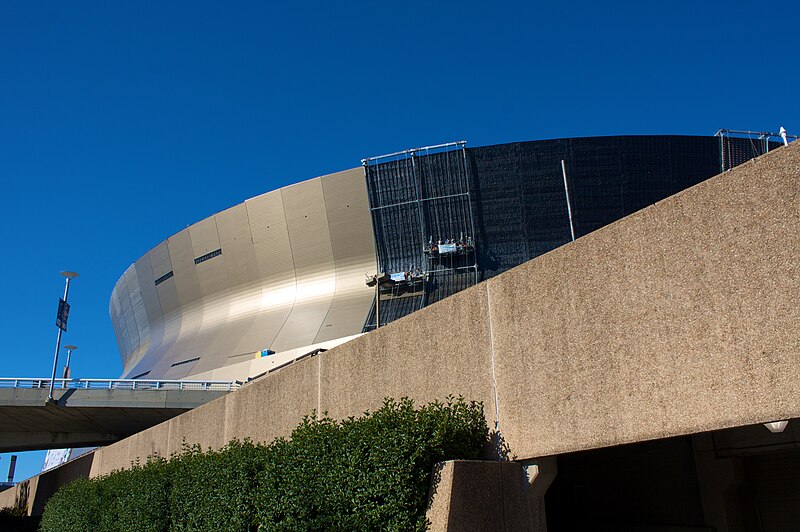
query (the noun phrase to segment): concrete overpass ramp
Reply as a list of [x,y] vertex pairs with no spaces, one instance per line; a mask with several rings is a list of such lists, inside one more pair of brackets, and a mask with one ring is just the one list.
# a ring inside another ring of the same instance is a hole
[[228,393],[238,387],[236,383],[211,381],[143,381],[121,380],[56,380],[53,403],[48,403],[50,379],[0,379],[0,452],[8,452],[106,445],[153,426]]

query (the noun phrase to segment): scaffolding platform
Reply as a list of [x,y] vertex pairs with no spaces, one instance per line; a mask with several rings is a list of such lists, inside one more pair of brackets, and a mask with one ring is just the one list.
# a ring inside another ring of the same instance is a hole
[[383,296],[396,297],[405,296],[422,292],[425,278],[425,273],[421,271],[415,271],[411,272],[383,273],[366,277],[366,285],[370,287],[378,287],[379,294]]
[[453,240],[438,241],[437,243],[430,242],[425,245],[423,249],[424,254],[430,259],[434,259],[443,256],[453,256],[468,255],[474,253],[475,248],[472,239],[468,237],[467,239],[455,241]]

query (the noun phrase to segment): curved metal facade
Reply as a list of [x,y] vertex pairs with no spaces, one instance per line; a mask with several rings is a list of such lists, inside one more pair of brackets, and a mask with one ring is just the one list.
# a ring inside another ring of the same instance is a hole
[[362,168],[316,178],[258,196],[201,221],[167,239],[133,264],[118,281],[110,299],[110,311],[124,365],[124,377],[181,378],[252,359],[265,348],[278,352],[360,333],[373,299],[373,291],[364,285],[364,272],[375,269],[375,250]]
[[[184,378],[255,359],[263,349],[282,352],[350,336],[371,328],[375,322],[374,290],[365,285],[364,273],[375,273],[377,258],[383,270],[427,270],[422,291],[380,301],[380,324],[384,324],[571,241],[562,165],[567,173],[575,234],[579,237],[719,173],[722,144],[716,137],[660,136],[621,136],[524,142],[466,149],[460,155],[415,153],[411,161],[403,159],[327,175],[261,195],[190,226],[154,248],[124,272],[111,295],[110,310],[124,365],[124,377]],[[423,250],[428,239],[442,240],[467,237],[474,243],[474,270],[446,272],[429,270]],[[454,175],[467,185],[459,207],[452,203],[454,180],[446,174],[462,159],[465,173]],[[468,208],[472,234],[464,235],[465,226],[446,234],[447,218]],[[741,139],[743,149],[750,149],[746,139]]]

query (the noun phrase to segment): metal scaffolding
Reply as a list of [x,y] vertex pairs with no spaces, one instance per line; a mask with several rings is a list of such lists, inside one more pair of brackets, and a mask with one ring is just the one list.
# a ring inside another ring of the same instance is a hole
[[367,284],[376,287],[376,307],[368,320],[365,330],[393,320],[477,283],[478,275],[474,222],[465,140],[427,147],[415,148],[362,160],[365,176],[378,252],[376,274],[367,278]]
[[798,140],[798,135],[788,135],[782,127],[780,132],[762,132],[721,129],[714,134],[719,138],[720,146],[720,165],[722,173],[777,148],[790,141],[787,139]]

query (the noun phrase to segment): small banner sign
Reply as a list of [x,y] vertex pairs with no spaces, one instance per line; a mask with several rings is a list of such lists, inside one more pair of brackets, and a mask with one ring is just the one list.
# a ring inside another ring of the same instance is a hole
[[60,329],[65,332],[67,331],[67,323],[69,315],[70,306],[67,302],[60,298],[56,320],[56,326]]

